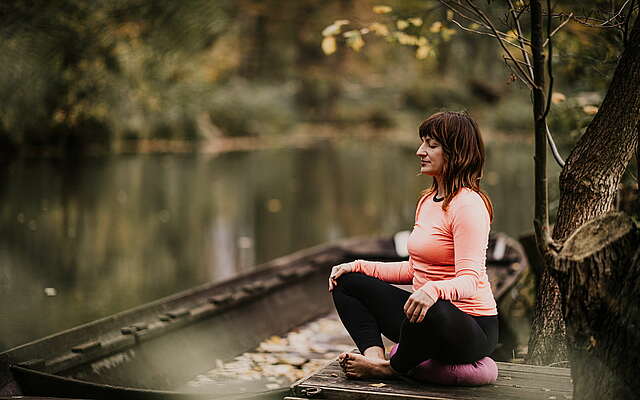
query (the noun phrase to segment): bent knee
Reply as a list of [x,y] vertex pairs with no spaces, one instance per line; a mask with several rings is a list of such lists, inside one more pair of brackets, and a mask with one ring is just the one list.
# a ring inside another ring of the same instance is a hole
[[455,306],[450,302],[446,300],[439,299],[430,307],[425,316],[425,322],[436,324],[440,326],[445,325],[449,321],[452,310],[451,308]]
[[342,286],[343,288],[348,287],[355,285],[362,281],[365,276],[364,274],[357,272],[350,272],[340,276],[337,280],[338,287]]

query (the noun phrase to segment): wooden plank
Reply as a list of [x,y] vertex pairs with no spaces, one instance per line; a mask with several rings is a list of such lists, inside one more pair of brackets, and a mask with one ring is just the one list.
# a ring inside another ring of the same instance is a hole
[[377,400],[387,400],[403,398],[450,400],[466,399],[525,400],[571,400],[572,388],[569,370],[564,368],[540,367],[519,364],[499,363],[499,377],[495,384],[476,387],[443,386],[408,380],[348,380],[335,360],[322,370],[292,386],[293,396],[308,398],[312,397],[328,399],[356,399],[373,398]]

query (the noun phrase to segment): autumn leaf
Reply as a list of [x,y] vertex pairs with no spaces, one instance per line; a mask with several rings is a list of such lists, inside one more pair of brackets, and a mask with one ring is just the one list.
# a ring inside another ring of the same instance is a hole
[[376,22],[373,23],[369,25],[369,29],[375,33],[377,35],[385,37],[389,35],[389,30],[386,25]]
[[377,14],[386,14],[391,12],[392,10],[392,8],[388,6],[384,5],[378,5],[373,7],[373,12]]
[[552,95],[551,100],[553,104],[558,104],[565,101],[566,100],[566,96],[562,93],[558,92],[553,92]]
[[426,59],[429,55],[431,51],[431,50],[430,46],[426,45],[422,45],[417,48],[416,53],[416,58],[422,60],[422,59]]
[[430,28],[430,32],[435,33],[440,32],[443,26],[442,23],[443,22],[437,21],[433,23]]
[[587,105],[582,108],[582,109],[585,114],[590,115],[595,115],[598,111],[598,107],[590,105]]
[[419,41],[419,39],[415,36],[409,35],[403,32],[394,32],[394,35],[398,42],[403,45],[418,45]]
[[370,384],[369,386],[375,387],[377,388],[384,387],[387,385],[384,383],[376,383],[374,384]]
[[409,23],[410,23],[415,26],[422,26],[423,22],[423,21],[421,18],[417,17],[413,18],[410,18],[408,19]]
[[447,10],[446,16],[448,20],[453,20],[454,16],[454,12],[451,10]]
[[357,30],[353,30],[351,31],[346,32],[342,35],[347,39],[347,45],[357,52],[363,47],[364,47],[365,43],[359,31]]
[[509,42],[513,42],[517,41],[518,37],[518,33],[514,30],[512,30],[506,33],[506,38]]
[[407,28],[409,26],[409,22],[408,22],[405,20],[398,20],[396,23],[396,25],[399,30],[403,30]]
[[339,34],[342,26],[345,25],[349,24],[349,20],[335,20],[334,23],[328,26],[322,31],[322,35],[326,37],[329,36],[333,36]]
[[454,29],[446,28],[441,31],[441,35],[442,35],[444,41],[448,41],[456,32]]
[[334,36],[328,36],[323,39],[322,44],[322,48],[323,52],[327,55],[329,55],[333,54],[336,50],[336,41]]

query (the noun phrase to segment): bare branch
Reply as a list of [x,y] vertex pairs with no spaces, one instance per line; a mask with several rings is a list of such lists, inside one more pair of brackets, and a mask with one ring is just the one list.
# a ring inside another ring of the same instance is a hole
[[601,24],[603,26],[615,19],[621,14],[626,6],[631,0],[626,0],[621,7],[617,13],[613,16]]
[[[546,41],[548,45],[547,68],[547,72],[549,76],[549,83],[548,88],[545,108],[542,117],[546,124],[546,118],[549,112],[551,104],[552,94],[554,79],[552,65],[553,49],[551,37],[552,13],[551,4],[551,0],[547,0],[547,8],[548,12],[547,17],[547,37]],[[543,46],[544,49],[544,43]]]
[[570,13],[568,17],[552,32],[548,35],[548,37],[543,44],[543,47],[547,46],[547,44],[550,40],[551,36],[552,37],[563,27],[573,18],[573,13]]
[[[515,58],[515,62],[516,62],[521,65],[522,65],[527,68],[529,68],[531,67],[530,63],[525,62],[527,61],[523,61],[516,59]],[[504,61],[513,62],[508,56],[504,55],[503,56]]]
[[[491,37],[496,38],[496,37],[493,33],[476,30],[463,26],[462,24],[455,20],[451,20],[453,23],[463,30],[466,31],[477,34]],[[527,54],[528,50],[521,46],[517,44],[513,43],[509,41],[506,41],[508,44],[519,49],[524,53]],[[509,36],[507,35],[505,34],[505,36]]]
[[[522,30],[520,23],[519,18],[521,14],[517,14],[514,6],[512,1],[508,0],[510,8],[510,12],[515,23],[518,36],[518,40],[519,40],[522,47],[524,47],[523,41],[520,39],[523,37]],[[529,76],[533,79],[533,69],[529,58],[529,54],[525,51],[522,51],[523,57],[528,67],[529,72]]]
[[[468,16],[453,6],[446,0],[440,0],[440,2],[453,12],[468,20],[485,28],[485,29],[492,30],[492,27],[483,22]],[[511,36],[499,30],[494,27],[499,36],[510,40]],[[524,48],[524,44],[530,45],[530,41],[522,35],[518,38]],[[456,6],[463,8],[466,12],[476,13],[477,16],[482,17],[473,10],[463,6],[459,3],[456,3]],[[490,35],[488,36],[497,37],[494,35]],[[469,28],[464,30],[471,29]]]
[[[521,76],[519,71],[515,68],[514,68],[513,64],[510,59],[506,56],[502,56],[506,66],[508,67],[512,74],[516,78],[524,83],[524,84],[528,84],[528,83],[525,78],[526,77]],[[518,62],[522,63],[524,62],[520,61]]]
[[[563,168],[565,163],[558,151],[557,147],[549,129],[546,119],[550,110],[552,99],[552,95],[554,80],[552,65],[553,51],[553,45],[552,36],[560,27],[552,32],[551,33],[552,18],[551,0],[547,0],[547,8],[548,12],[547,21],[547,38],[545,42],[548,44],[547,72],[549,76],[549,82],[546,103],[545,109],[542,117],[544,121],[547,139],[549,145],[552,151],[553,157],[560,167]],[[568,18],[561,26],[567,22],[571,18]]]
[[465,0],[468,5],[473,9],[475,13],[481,17],[484,22],[488,25],[493,32],[500,44],[503,49],[507,54],[514,64],[527,83],[532,87],[536,87],[536,85],[529,75],[526,73],[518,63],[513,55],[504,43],[504,39],[500,38],[496,29],[490,20],[483,11],[479,9],[469,0]]
[[558,165],[562,168],[565,166],[565,161],[563,160],[561,155],[560,155],[551,133],[549,129],[548,125],[545,120],[545,125],[547,137],[547,140],[552,152],[552,154],[554,158]]
[[[477,24],[486,28],[489,29],[489,27],[481,21],[477,21],[479,20],[470,17],[453,6],[447,1],[443,0],[440,0],[440,3],[444,5],[450,10],[462,17],[473,23]],[[458,3],[455,5],[463,8],[465,7]],[[471,12],[473,12],[472,9]]]

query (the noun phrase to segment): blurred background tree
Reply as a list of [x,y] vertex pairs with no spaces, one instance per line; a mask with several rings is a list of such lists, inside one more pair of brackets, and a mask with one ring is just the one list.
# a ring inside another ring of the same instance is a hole
[[[394,14],[378,14],[372,10],[378,2],[355,0],[277,2],[273,0],[216,1],[192,0],[177,2],[62,0],[54,3],[39,1],[5,1],[0,6],[0,98],[0,142],[4,150],[65,151],[79,148],[101,152],[119,151],[125,143],[164,139],[201,143],[217,137],[255,136],[266,137],[294,133],[314,134],[316,124],[330,125],[337,135],[366,131],[394,137],[405,135],[413,139],[416,120],[441,108],[472,109],[489,135],[519,135],[532,129],[528,95],[512,79],[492,38],[464,33],[447,18],[446,10],[434,1],[386,1]],[[565,138],[571,143],[585,127],[597,105],[616,59],[619,38],[573,22],[556,35],[558,90],[563,96],[550,121],[553,128],[573,133]],[[337,40],[367,44],[358,54],[339,45],[329,58],[322,53],[320,33],[329,21],[345,19],[361,28],[377,22],[377,29],[393,30],[405,35],[359,34],[349,39],[338,35]],[[428,36],[429,46],[390,46],[388,40],[411,42],[410,36]],[[498,19],[506,10],[497,3],[490,11]]]

